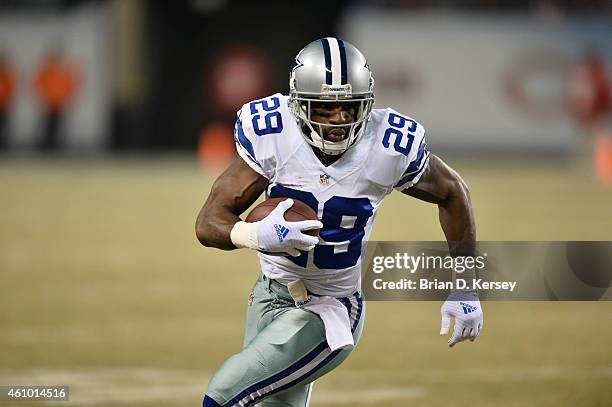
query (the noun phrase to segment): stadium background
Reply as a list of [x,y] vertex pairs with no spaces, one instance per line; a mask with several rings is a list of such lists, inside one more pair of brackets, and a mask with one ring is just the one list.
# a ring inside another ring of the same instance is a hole
[[[415,1],[280,2],[275,6],[233,1],[4,1],[0,7],[0,61],[12,86],[0,86],[0,186],[0,385],[70,384],[72,405],[197,406],[211,373],[241,345],[244,311],[250,288],[258,272],[256,254],[244,251],[227,253],[199,246],[192,225],[215,176],[231,154],[231,129],[235,112],[244,101],[279,91],[287,92],[288,69],[296,52],[315,37],[339,35],[364,51],[375,74],[377,107],[390,106],[417,119],[426,127],[431,148],[460,172],[470,185],[480,240],[612,240],[612,189],[610,185],[610,81],[612,66],[612,7],[604,1]],[[316,383],[312,406],[378,406],[608,406],[612,401],[612,305],[606,302],[485,303],[485,331],[475,344],[462,344],[449,351],[439,335],[439,303],[370,302],[362,342],[346,364]],[[442,240],[436,208],[398,195],[389,196],[378,215],[373,240]],[[60,54],[65,75],[61,107],[52,109],[43,97],[46,82],[37,79],[50,50]],[[608,76],[607,82],[594,72],[593,58]]]

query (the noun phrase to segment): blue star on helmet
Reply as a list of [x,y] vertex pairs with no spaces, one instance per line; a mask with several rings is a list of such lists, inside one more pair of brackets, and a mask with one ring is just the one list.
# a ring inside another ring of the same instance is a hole
[[303,64],[298,58],[295,58],[293,63],[291,67],[291,70],[294,71],[298,68],[304,65]]

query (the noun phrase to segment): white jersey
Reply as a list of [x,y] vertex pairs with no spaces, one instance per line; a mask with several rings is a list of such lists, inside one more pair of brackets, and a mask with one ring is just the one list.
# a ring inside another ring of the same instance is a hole
[[361,138],[329,167],[322,164],[302,135],[297,122],[288,107],[288,96],[276,94],[269,97],[245,104],[239,112],[234,134],[238,153],[251,168],[269,180],[266,197],[288,197],[302,201],[314,209],[323,224],[318,245],[311,251],[296,257],[285,257],[259,254],[262,271],[265,275],[284,284],[299,279],[303,280],[308,290],[314,294],[341,297],[350,295],[359,289],[361,280],[361,257],[377,211],[383,198],[394,189],[402,190],[416,184],[430,161],[423,127],[411,118],[399,114],[392,109],[374,109]]

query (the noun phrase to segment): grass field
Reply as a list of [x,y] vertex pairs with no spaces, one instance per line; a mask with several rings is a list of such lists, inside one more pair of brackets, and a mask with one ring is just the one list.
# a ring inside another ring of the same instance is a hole
[[[193,233],[193,222],[213,180],[199,170],[194,160],[179,157],[141,160],[51,161],[2,158],[0,167],[0,385],[65,384],[72,386],[69,405],[198,406],[209,377],[221,362],[241,347],[244,311],[251,286],[259,271],[255,253],[245,251],[225,252],[200,247]],[[439,337],[439,303],[369,302],[363,339],[347,363],[315,383],[312,406],[543,406],[612,406],[612,303],[485,303],[485,330],[479,340],[448,349],[444,338]],[[584,171],[564,163],[480,163],[452,162],[470,184],[481,240],[612,240],[612,189],[602,190]],[[380,210],[372,238],[378,240],[442,240],[436,208],[393,193]],[[0,401],[0,405],[31,406],[37,403]]]

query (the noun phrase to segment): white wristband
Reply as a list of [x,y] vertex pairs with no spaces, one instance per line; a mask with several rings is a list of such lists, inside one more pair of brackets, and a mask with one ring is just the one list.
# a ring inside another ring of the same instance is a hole
[[238,221],[233,227],[230,233],[230,238],[233,244],[238,248],[248,248],[256,250],[260,249],[259,248],[257,233],[257,222],[249,223],[250,222]]

